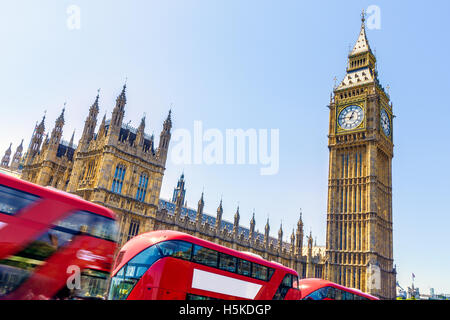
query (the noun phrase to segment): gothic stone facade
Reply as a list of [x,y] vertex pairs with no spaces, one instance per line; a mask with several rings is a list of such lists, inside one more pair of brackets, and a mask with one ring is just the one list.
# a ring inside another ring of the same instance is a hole
[[41,185],[54,187],[80,196],[85,199],[112,209],[116,213],[120,226],[119,244],[123,244],[132,236],[136,234],[137,228],[142,232],[154,230],[152,217],[156,217],[160,190],[164,173],[172,126],[170,111],[164,122],[158,148],[154,144],[154,137],[145,134],[145,116],[137,129],[123,123],[126,101],[126,85],[116,100],[111,119],[107,120],[105,114],[96,133],[99,95],[90,108],[78,146],[73,145],[73,136],[69,143],[61,140],[64,122],[64,110],[58,118],[50,137],[44,135],[45,127],[43,118],[40,124],[36,126],[32,136],[29,149],[25,157],[22,178]]
[[22,178],[41,185],[54,187],[80,196],[85,199],[112,209],[116,213],[120,227],[119,234],[119,245],[121,246],[132,237],[144,232],[161,229],[179,230],[238,250],[253,252],[269,260],[273,260],[296,269],[302,277],[323,277],[324,247],[313,246],[312,236],[309,237],[308,246],[303,247],[303,223],[300,219],[296,232],[292,233],[290,243],[282,241],[283,233],[281,226],[276,240],[269,236],[270,225],[267,221],[264,235],[255,231],[255,216],[250,222],[250,228],[245,228],[239,224],[240,217],[238,209],[233,224],[222,219],[223,211],[221,202],[215,217],[203,213],[203,195],[197,211],[184,207],[184,176],[180,180],[175,190],[173,202],[160,200],[160,191],[165,168],[172,127],[171,112],[164,122],[160,137],[158,149],[154,144],[154,137],[145,133],[145,117],[137,129],[123,123],[126,101],[125,86],[118,97],[110,119],[103,118],[96,133],[97,119],[99,110],[98,95],[90,108],[78,146],[74,145],[73,138],[68,143],[62,140],[64,121],[64,109],[58,118],[50,136],[45,135],[45,115],[40,123],[35,126],[28,151],[24,157]]

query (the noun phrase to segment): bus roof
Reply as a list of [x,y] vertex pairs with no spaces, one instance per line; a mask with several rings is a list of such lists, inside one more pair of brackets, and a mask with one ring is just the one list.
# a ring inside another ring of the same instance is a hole
[[196,237],[182,232],[169,230],[159,230],[157,231],[153,231],[141,234],[131,239],[123,246],[121,250],[128,251],[128,250],[132,251],[131,256],[127,254],[128,257],[133,257],[138,253],[150,246],[161,241],[174,240],[179,240],[186,241],[224,253],[243,259],[270,267],[283,270],[297,274],[296,271],[279,263],[271,262],[255,255],[242,252],[202,239]]
[[378,298],[367,293],[365,293],[360,290],[353,288],[349,288],[327,280],[316,278],[307,278],[305,279],[299,279],[299,285],[300,289],[302,298],[319,289],[323,287],[330,286],[349,292],[372,299],[378,300]]
[[102,206],[85,200],[78,196],[64,191],[49,187],[45,187],[8,175],[4,174],[0,172],[0,184],[3,184],[9,187],[24,191],[38,196],[44,198],[50,198],[73,205],[81,210],[85,210],[111,218],[115,218],[115,213],[111,210]]

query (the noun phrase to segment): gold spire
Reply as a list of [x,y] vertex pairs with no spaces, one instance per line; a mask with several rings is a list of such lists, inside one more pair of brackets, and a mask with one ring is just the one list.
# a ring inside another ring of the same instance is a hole
[[365,28],[365,13],[363,9],[361,16],[361,28],[359,36],[350,54],[351,56],[354,55],[365,52],[370,51],[371,53],[371,51],[368,40],[367,39]]

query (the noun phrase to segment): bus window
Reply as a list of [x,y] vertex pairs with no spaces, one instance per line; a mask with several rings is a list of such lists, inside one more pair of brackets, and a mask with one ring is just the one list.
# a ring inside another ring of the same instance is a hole
[[328,289],[326,296],[326,298],[334,300],[336,300],[337,292],[336,294],[337,289],[333,287],[324,287]]
[[110,273],[97,271],[96,270],[86,269],[81,274],[80,284],[80,288],[75,290],[73,295],[81,298],[87,298],[104,299],[105,295],[107,291],[107,286],[109,274]]
[[324,300],[325,298],[334,299],[334,288],[328,287],[324,287],[315,291],[308,295],[305,299],[308,300]]
[[14,215],[22,209],[38,199],[39,197],[22,191],[7,187],[3,185],[0,185],[0,212],[9,215]]
[[273,300],[284,300],[285,297],[289,290],[292,286],[292,274],[286,274],[282,281],[281,282],[273,298]]
[[82,232],[83,231],[88,232],[87,227],[89,223],[91,216],[87,212],[79,211],[73,213],[61,220],[56,223],[55,224],[55,225],[65,229],[68,230],[72,231],[74,233]]
[[159,244],[158,245],[161,250],[163,256],[170,256],[186,260],[191,260],[192,244],[182,241],[167,241]]
[[343,291],[342,294],[342,299],[345,300],[354,300],[354,295],[352,293],[345,291]]
[[195,244],[194,249],[193,261],[198,263],[217,268],[218,260],[218,252],[214,250],[196,245]]
[[343,300],[343,291],[339,289],[335,288],[333,288],[335,293],[335,298],[333,299],[338,300]]
[[[293,280],[292,287],[296,289],[299,289],[299,280],[297,275],[293,275]],[[272,271],[273,273],[273,270]]]
[[239,274],[250,277],[251,275],[251,262],[245,260],[239,259],[238,262],[238,274]]
[[204,296],[190,294],[186,294],[186,300],[195,300],[199,301],[210,300],[220,300],[215,298]]
[[136,283],[141,277],[155,261],[162,257],[161,251],[156,244],[144,250],[133,258],[119,270],[119,271],[111,280],[109,298],[111,300],[122,300],[126,299]]
[[254,263],[253,265],[252,272],[252,277],[253,277],[260,280],[267,281],[267,277],[268,273],[267,267],[257,264]]
[[116,222],[112,219],[107,218],[103,216],[97,215],[92,215],[93,220],[91,223],[91,230],[89,230],[89,233],[96,237],[116,242],[118,237],[118,226]]
[[230,272],[236,272],[237,260],[237,258],[226,254],[220,253],[219,256],[219,268]]
[[117,235],[117,225],[113,219],[111,219],[84,211],[78,211],[73,213],[61,220],[56,223],[57,229],[67,232],[70,232],[75,234],[80,233],[87,233],[93,236],[107,240],[116,241]]

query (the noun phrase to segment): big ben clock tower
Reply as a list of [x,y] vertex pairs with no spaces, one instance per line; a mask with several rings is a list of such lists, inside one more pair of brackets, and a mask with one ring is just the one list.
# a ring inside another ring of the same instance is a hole
[[375,57],[367,41],[363,12],[361,30],[355,45],[348,57],[347,73],[341,83],[335,87],[330,103],[329,132],[329,164],[326,249],[327,255],[326,278],[342,285],[359,289],[384,299],[395,299],[396,274],[393,264],[392,187],[393,129],[393,117],[392,105],[388,94],[378,80]]

